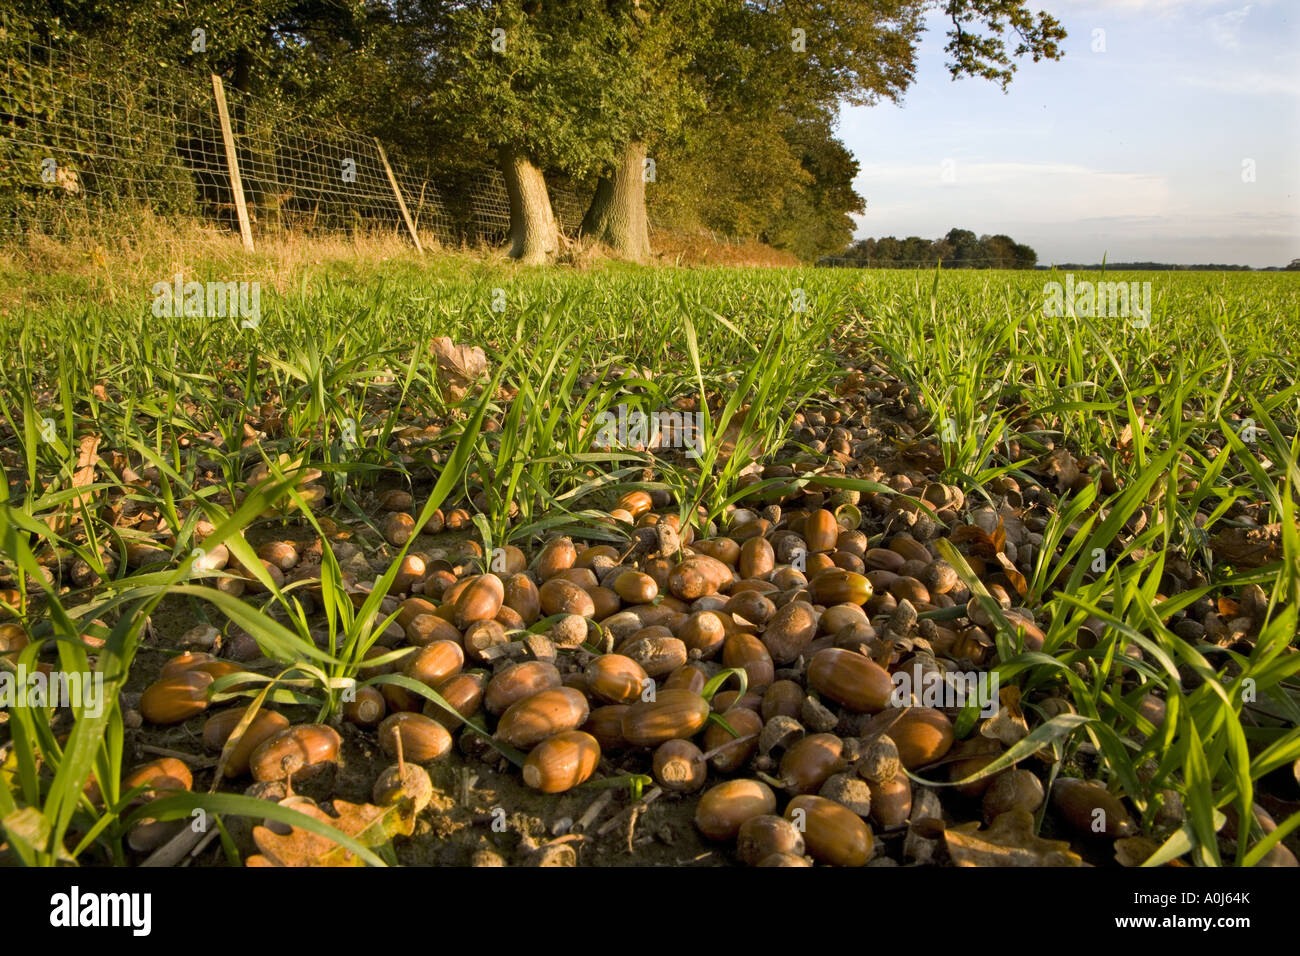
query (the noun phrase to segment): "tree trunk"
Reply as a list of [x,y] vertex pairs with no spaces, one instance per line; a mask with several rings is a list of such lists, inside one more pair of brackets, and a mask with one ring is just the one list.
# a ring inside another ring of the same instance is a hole
[[559,250],[560,235],[546,188],[543,172],[525,152],[509,147],[501,147],[500,159],[509,201],[511,227],[509,256],[525,264],[545,263]]
[[640,140],[633,140],[626,145],[621,162],[606,176],[601,178],[581,227],[582,234],[604,243],[622,258],[637,262],[647,262],[651,256],[646,209],[644,169],[646,156],[646,144]]

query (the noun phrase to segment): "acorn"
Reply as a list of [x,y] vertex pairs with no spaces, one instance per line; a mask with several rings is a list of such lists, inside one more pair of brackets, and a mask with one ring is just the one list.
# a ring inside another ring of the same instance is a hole
[[427,573],[427,567],[424,558],[417,554],[407,554],[401,560],[398,572],[393,580],[392,593],[397,594],[408,593],[415,583],[424,579]]
[[864,735],[868,735],[877,727],[888,727],[888,733],[895,743],[903,767],[910,770],[936,762],[948,754],[954,743],[954,729],[948,717],[939,710],[929,707],[909,707],[900,716],[887,712],[881,713],[868,724]]
[[372,802],[378,806],[391,808],[408,799],[411,803],[413,812],[417,814],[431,803],[433,795],[433,786],[429,773],[415,763],[402,762],[388,767],[380,774],[372,788]]
[[689,656],[708,660],[720,651],[728,635],[726,620],[720,612],[711,610],[700,610],[690,615],[677,630],[677,636],[686,646]]
[[559,614],[576,614],[585,618],[595,618],[595,605],[590,595],[583,588],[557,573],[542,584],[539,590],[540,607],[544,616]]
[[504,600],[504,585],[501,579],[494,574],[489,573],[472,577],[455,598],[454,624],[463,630],[471,622],[490,620],[495,617]]
[[633,659],[618,654],[606,654],[592,659],[585,669],[589,689],[594,696],[607,703],[630,703],[640,698],[648,683],[653,685],[643,668]]
[[504,583],[503,600],[504,605],[514,609],[529,627],[540,618],[540,598],[537,586],[527,573],[512,574]]
[[383,694],[373,685],[356,686],[353,699],[343,703],[343,717],[359,727],[375,727],[386,717],[387,707]]
[[864,604],[871,598],[873,591],[871,583],[864,575],[835,567],[814,574],[809,580],[809,586],[814,603],[824,605],[849,604],[860,606]]
[[282,730],[264,741],[254,750],[250,758],[250,766],[255,780],[262,781],[282,780],[292,775],[313,771],[338,760],[341,738],[332,728],[319,724],[303,724]]
[[456,714],[450,714],[441,706],[430,700],[425,701],[422,712],[444,726],[450,732],[454,732],[461,727],[465,719],[472,718],[478,713],[483,701],[488,680],[483,673],[471,672],[452,675],[433,688],[454,710]]
[[806,679],[810,688],[853,711],[871,713],[882,711],[887,705],[894,690],[893,680],[885,670],[869,658],[854,651],[832,647],[816,652],[809,661]]
[[813,865],[805,857],[789,853],[773,853],[762,859],[756,866],[761,867],[810,867]]
[[147,687],[140,697],[139,710],[142,716],[151,723],[161,725],[180,723],[203,712],[209,705],[207,689],[214,681],[213,676],[205,671],[193,670],[182,672],[160,679]]
[[404,758],[418,764],[429,763],[447,754],[452,744],[451,735],[442,724],[421,713],[409,712],[400,712],[391,715],[380,724],[378,731],[379,746],[387,756],[396,757],[398,753],[398,737]]
[[703,786],[707,777],[708,765],[700,748],[688,740],[674,739],[660,744],[653,754],[652,771],[655,781],[665,790],[678,793],[693,792]]
[[431,688],[460,672],[464,662],[464,652],[459,644],[449,641],[437,641],[419,648],[412,654],[404,659],[402,670],[404,675]]
[[588,719],[580,728],[595,737],[603,751],[615,750],[628,746],[622,735],[622,720],[631,705],[623,705],[606,705],[591,709]]
[[754,710],[741,706],[732,706],[720,715],[735,732],[735,736],[719,723],[710,722],[706,728],[703,737],[704,750],[713,754],[708,760],[711,765],[718,773],[732,773],[744,765],[757,750],[759,737],[763,724],[762,718]]
[[983,815],[986,822],[990,822],[1000,814],[1013,810],[1023,810],[1030,813],[1035,812],[1043,801],[1044,793],[1042,784],[1038,777],[1030,771],[1022,769],[1013,769],[997,777],[985,792],[982,804]]
[[787,665],[795,661],[816,635],[817,625],[817,616],[810,602],[795,600],[780,608],[767,624],[763,633],[762,640],[776,665]]
[[166,757],[150,761],[133,769],[122,781],[122,792],[141,786],[148,788],[137,798],[144,801],[152,800],[161,792],[182,790],[187,791],[193,787],[192,775],[187,765],[176,758]]
[[528,749],[555,733],[577,729],[587,720],[589,713],[588,700],[578,691],[568,686],[545,690],[511,704],[503,714],[498,724],[495,736],[506,743],[521,749]]
[[534,660],[509,665],[497,673],[488,683],[484,698],[485,709],[492,715],[499,715],[517,701],[525,699],[541,691],[561,686],[562,682],[558,669],[549,662]]
[[687,663],[688,659],[688,650],[684,642],[670,635],[666,628],[657,628],[665,633],[661,635],[640,636],[653,629],[647,628],[636,634],[617,648],[615,652],[631,659],[641,666],[646,675],[651,678],[666,677]]
[[745,541],[741,547],[737,565],[737,569],[741,578],[759,578],[771,573],[776,565],[775,552],[770,542],[762,537],[755,536]]
[[758,866],[767,858],[775,854],[791,855],[795,857],[802,857],[805,851],[805,840],[802,832],[786,818],[771,813],[747,819],[739,828],[737,834],[737,856],[744,863],[751,866]]
[[386,542],[395,547],[399,547],[407,542],[415,533],[415,521],[410,515],[402,512],[392,512],[385,517],[381,525],[381,530]]
[[595,770],[600,758],[600,745],[593,736],[580,730],[567,730],[546,738],[530,751],[523,766],[522,775],[527,785],[543,793],[562,793],[587,780]]
[[700,553],[690,557],[673,567],[669,574],[668,589],[675,596],[686,601],[692,601],[703,596],[716,593],[730,586],[733,579],[733,573],[727,565],[716,559]]
[[834,549],[839,534],[841,529],[834,513],[825,509],[818,509],[807,516],[803,525],[803,536],[810,553],[828,552]]
[[760,781],[749,779],[733,779],[721,783],[704,792],[697,804],[694,819],[695,825],[705,837],[721,841],[735,838],[741,826],[749,819],[760,816],[774,814],[776,807],[776,796],[768,786]]
[[760,714],[765,723],[777,714],[797,719],[800,715],[804,696],[803,689],[794,681],[784,679],[773,682],[765,691],[760,708]]
[[811,734],[786,749],[779,766],[780,775],[788,790],[795,794],[816,793],[828,777],[844,768],[845,762],[842,757],[843,743],[839,737],[828,733]]
[[654,578],[644,573],[629,568],[616,576],[612,583],[612,589],[621,600],[629,604],[644,604],[652,602],[658,595],[660,589]]
[[709,702],[698,694],[688,690],[666,689],[659,691],[653,701],[636,701],[622,717],[622,736],[632,746],[652,747],[671,739],[689,738],[703,728],[711,711]]
[[766,646],[756,635],[741,633],[735,633],[725,639],[722,650],[722,662],[724,667],[733,668],[743,668],[747,675],[748,687],[756,692],[761,693],[774,681],[774,663]]
[[707,682],[707,676],[698,664],[688,663],[677,668],[667,677],[662,686],[663,689],[686,689],[698,694],[702,692]]
[[867,780],[870,792],[871,819],[881,827],[887,829],[899,827],[906,823],[910,815],[912,804],[911,783],[906,774],[900,772],[896,777],[885,781]]
[[750,588],[742,590],[733,589],[733,593],[722,609],[732,615],[738,625],[749,625],[760,627],[768,622],[776,613],[776,608],[771,599],[765,596],[763,592]]
[[537,559],[537,574],[542,581],[546,581],[560,571],[574,566],[577,557],[577,553],[572,540],[567,537],[561,537],[553,540],[544,546]]
[[[260,709],[226,758],[224,775],[229,778],[236,778],[248,772],[251,755],[264,741],[290,727],[290,721],[280,713],[270,710]],[[246,713],[247,706],[220,711],[208,718],[203,727],[203,738],[205,746],[213,750],[222,750]]]
[[794,797],[787,806],[784,816],[798,826],[800,820],[809,855],[820,862],[836,866],[864,866],[872,855],[874,840],[871,828],[855,813],[834,801],[815,795],[805,794]]
[[1111,838],[1131,836],[1137,831],[1121,800],[1097,782],[1062,777],[1057,779],[1051,790],[1051,806],[1069,825],[1080,833],[1105,836]]

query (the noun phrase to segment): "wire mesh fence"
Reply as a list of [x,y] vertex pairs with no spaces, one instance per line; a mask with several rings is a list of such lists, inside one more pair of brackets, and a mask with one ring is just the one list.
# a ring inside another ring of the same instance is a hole
[[[375,139],[316,118],[293,114],[283,105],[228,88],[213,78],[180,70],[107,69],[72,52],[0,36],[0,241],[88,234],[103,238],[132,235],[143,212],[162,219],[211,222],[234,231],[243,217],[253,240],[277,234],[416,232],[427,243],[501,243],[510,231],[509,203],[501,171],[485,165],[457,175],[454,190],[440,189],[429,169],[415,171]],[[552,188],[552,203],[561,229],[574,232],[584,209],[571,188]]]

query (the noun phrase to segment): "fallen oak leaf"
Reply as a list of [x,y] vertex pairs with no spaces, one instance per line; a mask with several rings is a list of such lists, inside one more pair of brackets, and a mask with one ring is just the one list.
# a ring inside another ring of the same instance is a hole
[[950,857],[959,867],[996,867],[1000,866],[1023,867],[1080,867],[1088,865],[1071,848],[1069,842],[1044,839],[1034,834],[1034,817],[1026,810],[1012,810],[997,816],[986,829],[980,831],[978,820],[946,829],[944,835]]
[[[282,833],[264,826],[254,827],[253,839],[263,858],[254,864],[251,856],[245,865],[289,867],[352,867],[362,865],[362,861],[354,854],[328,837],[295,826]],[[366,804],[352,804],[336,798],[331,805],[336,815],[332,817],[316,806],[295,802],[294,809],[327,824],[366,847],[376,847],[385,844],[396,834],[409,835],[413,828],[414,814],[400,804],[389,808]]]

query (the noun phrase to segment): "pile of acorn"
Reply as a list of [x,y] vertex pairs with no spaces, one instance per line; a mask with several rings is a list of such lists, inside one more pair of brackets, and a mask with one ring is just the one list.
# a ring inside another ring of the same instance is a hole
[[[531,562],[513,545],[486,557],[469,541],[449,551],[408,552],[383,611],[397,612],[396,625],[370,652],[374,657],[408,647],[404,658],[365,670],[362,677],[396,671],[439,692],[455,715],[397,684],[361,685],[343,715],[359,727],[376,728],[381,749],[419,765],[447,756],[458,733],[461,753],[486,760],[501,759],[489,742],[463,722],[468,719],[523,753],[522,780],[542,793],[563,793],[605,770],[649,772],[663,792],[697,796],[695,824],[708,839],[733,843],[742,862],[766,865],[864,865],[874,857],[876,832],[904,832],[908,859],[933,859],[944,814],[932,790],[916,786],[908,774],[928,767],[962,781],[996,759],[1011,739],[992,727],[956,743],[951,711],[896,700],[893,671],[934,672],[987,668],[995,654],[991,623],[953,567],[937,556],[934,540],[959,526],[965,502],[959,489],[937,483],[913,484],[900,474],[899,496],[813,491],[756,510],[732,509],[708,538],[696,538],[657,492],[629,491],[610,513],[629,529],[629,546],[581,545],[565,536],[548,541]],[[339,759],[339,736],[327,725],[297,725],[271,710],[261,711],[226,758],[223,772],[267,782],[308,774]],[[206,709],[208,684],[239,666],[198,650],[174,659],[138,702],[143,718],[157,725],[182,721]],[[1086,836],[1126,837],[1136,829],[1122,800],[1100,784],[1061,778],[1051,788],[1057,817]],[[1038,772],[1010,767],[956,789],[981,803],[984,819],[1037,810],[1046,795]],[[970,559],[1029,647],[1041,646],[1043,633],[1030,610],[1014,606],[1013,591],[997,566]],[[400,545],[415,533],[409,494],[392,491],[381,498],[389,542]],[[244,715],[237,707],[211,716],[204,727],[204,742],[219,750]],[[706,682],[729,667],[745,671],[744,692],[735,680],[705,699]],[[281,560],[276,569],[288,578],[309,580],[312,564]],[[1042,538],[1021,528],[1021,564]],[[260,553],[267,565],[286,555],[273,542]],[[869,537],[867,528],[907,526]],[[1150,698],[1153,718],[1164,702]],[[1067,711],[1068,700],[1045,701]],[[967,514],[977,526],[989,516]]]

